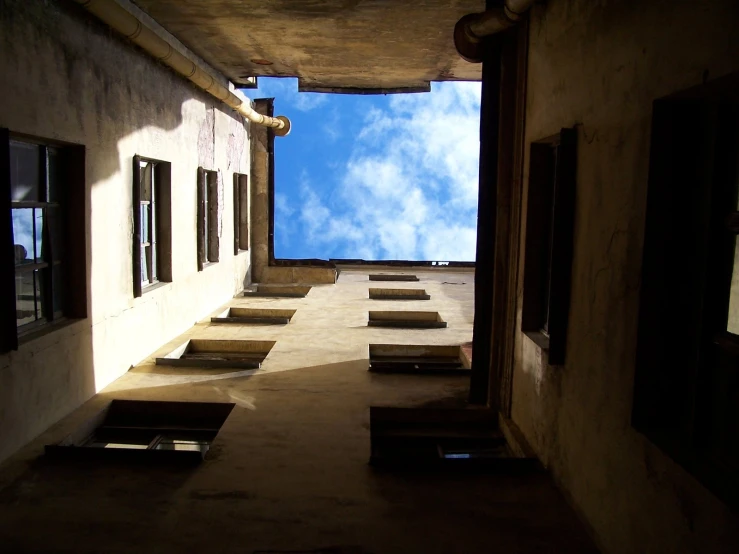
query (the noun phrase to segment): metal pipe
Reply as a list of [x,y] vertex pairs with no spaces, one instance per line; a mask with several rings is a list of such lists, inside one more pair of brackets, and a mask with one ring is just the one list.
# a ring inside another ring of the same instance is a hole
[[481,42],[483,38],[500,32],[515,25],[525,13],[529,10],[536,0],[506,0],[503,8],[489,10],[481,13],[469,14],[462,17],[455,26],[454,33],[454,42],[460,56],[467,61],[474,63],[482,62]]
[[290,120],[284,116],[271,117],[257,113],[251,106],[249,99],[239,97],[226,87],[217,82],[215,78],[177,50],[168,42],[155,33],[132,14],[119,5],[115,0],[73,0],[99,19],[126,37],[151,55],[183,76],[200,88],[223,102],[253,123],[273,128],[276,136],[285,136],[289,133],[291,125]]

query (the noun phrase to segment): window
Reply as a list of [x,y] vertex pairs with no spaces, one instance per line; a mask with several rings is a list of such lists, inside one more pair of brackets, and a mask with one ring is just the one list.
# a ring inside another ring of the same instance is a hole
[[241,369],[259,369],[262,363],[274,345],[275,341],[225,340],[191,339],[163,357],[156,358],[155,365],[163,365],[184,367]]
[[390,373],[462,375],[469,375],[470,366],[469,361],[460,346],[424,345],[403,345],[369,344],[369,371],[377,373]]
[[247,297],[261,297],[284,298],[304,298],[310,291],[312,287],[310,286],[294,285],[278,285],[258,284],[255,290],[246,291],[242,294]]
[[133,272],[134,296],[138,297],[148,290],[152,290],[159,282],[171,282],[171,163],[134,156],[133,163]]
[[0,341],[0,352],[18,348],[18,336],[24,336],[64,317],[86,317],[86,280],[84,256],[85,216],[84,175],[84,148],[51,143],[11,136],[7,130],[0,130],[0,168],[4,191],[2,201],[5,205],[0,216],[4,219],[1,240],[6,253],[6,261],[1,272],[5,293],[2,299],[2,337]]
[[538,345],[548,352],[548,362],[553,365],[564,364],[569,307],[573,241],[576,159],[576,130],[563,128],[558,135],[531,144],[530,155],[524,274],[524,288],[522,322],[522,331]]
[[240,251],[246,251],[249,247],[248,223],[249,219],[248,184],[248,176],[240,173],[234,173],[233,178],[233,182],[234,194],[233,198],[234,206],[234,254],[238,255]]
[[246,325],[285,325],[289,323],[296,310],[279,309],[258,309],[248,308],[232,307],[227,309],[217,316],[211,318],[211,323],[232,323]]
[[540,471],[541,467],[533,454],[526,455],[518,443],[510,444],[506,435],[501,431],[495,410],[476,410],[449,408],[409,408],[370,406],[370,417],[371,465],[391,469],[432,469],[468,472],[474,469],[511,472],[528,471]]
[[638,326],[632,425],[731,506],[739,506],[739,333],[737,326],[739,294],[739,110],[736,96],[738,76],[733,76],[654,102]]
[[428,300],[431,298],[424,289],[395,289],[373,288],[369,288],[369,298],[376,300]]
[[414,275],[400,274],[369,274],[369,281],[419,281],[418,277]]
[[424,311],[370,311],[368,317],[368,326],[379,327],[410,328],[421,328],[425,329],[434,328],[447,328],[447,323],[442,320],[438,312]]
[[204,170],[201,166],[198,170],[197,192],[198,198],[198,208],[197,212],[198,224],[197,234],[198,242],[198,269],[201,270],[209,264],[219,262],[219,180],[217,171]]
[[58,459],[100,459],[157,462],[173,462],[196,463],[202,461],[220,429],[234,407],[233,403],[169,402],[152,401],[113,400],[105,409],[59,443],[45,446],[46,456]]

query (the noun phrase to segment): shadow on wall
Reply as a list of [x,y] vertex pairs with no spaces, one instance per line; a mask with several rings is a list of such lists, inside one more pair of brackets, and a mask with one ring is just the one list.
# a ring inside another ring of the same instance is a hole
[[[174,552],[193,549],[230,550],[234,544],[248,545],[245,551],[300,551],[338,544],[360,545],[366,552],[489,552],[491,543],[518,552],[594,552],[577,521],[544,473],[528,476],[404,474],[371,470],[368,466],[370,452],[369,405],[442,406],[457,405],[467,383],[455,377],[428,378],[409,375],[370,375],[364,358],[346,362],[218,382],[225,392],[214,390],[211,383],[189,384],[153,389],[133,389],[116,394],[115,398],[229,402],[233,396],[250,399],[250,406],[235,406],[197,472],[105,464],[65,466],[40,459],[21,470],[16,480],[0,490],[0,534],[13,551],[52,551],[73,543],[77,551],[97,551],[102,543],[115,550],[136,544],[141,551]],[[58,441],[70,431],[68,424],[80,423],[100,410],[111,395],[102,393],[42,440]]]

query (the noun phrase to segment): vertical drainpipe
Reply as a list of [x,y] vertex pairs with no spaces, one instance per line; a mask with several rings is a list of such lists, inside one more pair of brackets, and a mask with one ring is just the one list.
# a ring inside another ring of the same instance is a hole
[[500,117],[501,51],[501,42],[496,40],[484,41],[482,48],[483,57],[480,123],[480,148],[477,240],[476,248],[473,350],[469,398],[470,404],[488,404],[492,356],[491,340],[493,315],[493,294],[495,251]]

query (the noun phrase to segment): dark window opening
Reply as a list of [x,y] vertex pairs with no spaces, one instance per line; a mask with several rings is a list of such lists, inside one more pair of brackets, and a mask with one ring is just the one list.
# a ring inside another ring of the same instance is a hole
[[572,129],[562,129],[559,135],[531,143],[526,232],[522,331],[538,345],[548,352],[548,360],[551,365],[564,364],[570,296],[574,217],[576,158],[576,131]]
[[100,459],[155,462],[159,461],[196,463],[202,460],[234,406],[232,403],[170,402],[114,400],[104,410],[58,444],[45,446],[46,455],[53,458],[78,459]]
[[434,328],[447,328],[447,323],[443,321],[438,312],[412,311],[370,311],[368,315],[368,326],[376,327],[409,328],[427,329]]
[[736,75],[654,102],[650,154],[650,165],[640,298],[634,396],[632,422],[635,427],[729,505],[739,506],[739,447],[736,439],[739,434],[739,311],[739,254],[737,248],[739,229],[739,105],[735,100],[738,87]]

